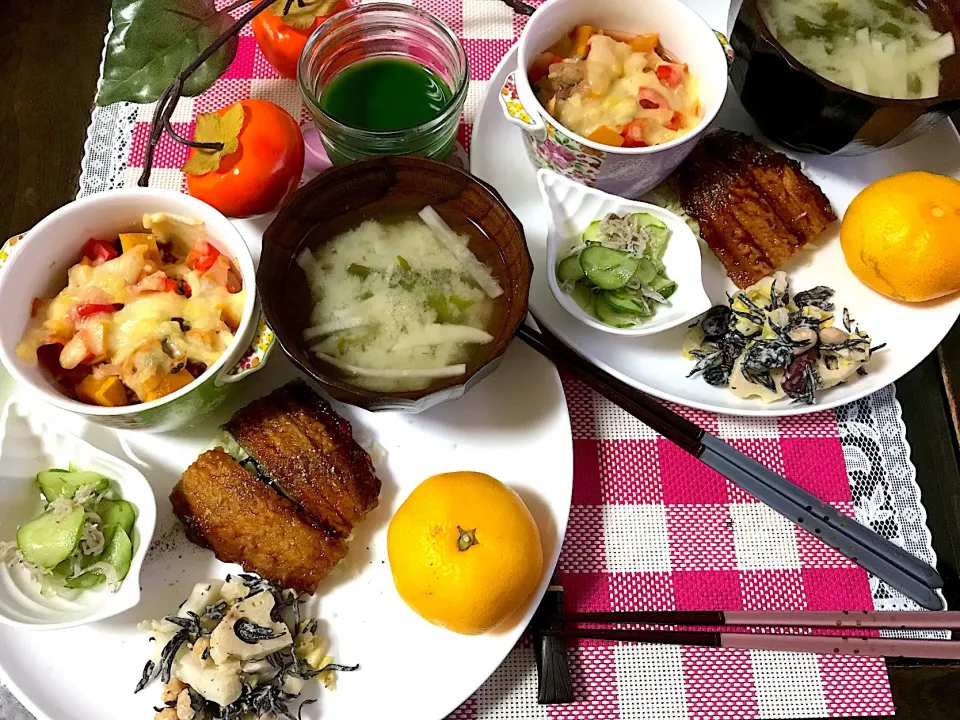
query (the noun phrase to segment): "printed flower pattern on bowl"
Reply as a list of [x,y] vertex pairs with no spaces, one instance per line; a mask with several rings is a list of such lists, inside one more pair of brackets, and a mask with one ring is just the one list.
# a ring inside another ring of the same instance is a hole
[[232,380],[239,379],[248,373],[259,368],[267,359],[275,343],[275,336],[274,332],[267,323],[265,318],[261,316],[257,332],[248,350],[226,375]]
[[535,166],[552,170],[560,174],[592,187],[599,176],[605,154],[589,148],[570,138],[550,123],[546,123],[547,132],[544,138],[538,138],[529,133],[524,133],[524,141],[528,156]]
[[507,78],[501,91],[500,98],[501,103],[509,115],[514,118],[527,125],[533,126],[537,125],[530,116],[519,99],[519,95],[516,84],[516,73],[510,73]]
[[0,248],[0,267],[1,269],[12,253],[14,248],[26,234],[19,234],[7,240]]

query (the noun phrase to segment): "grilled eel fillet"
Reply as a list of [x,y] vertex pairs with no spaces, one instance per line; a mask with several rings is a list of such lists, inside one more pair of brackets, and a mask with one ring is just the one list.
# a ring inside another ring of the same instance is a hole
[[381,483],[375,474],[371,458],[353,439],[350,424],[301,381],[295,381],[254,402],[237,412],[226,426],[227,431],[255,461],[260,474],[276,485],[284,495],[299,505],[320,525],[339,537],[347,537],[364,516],[377,506]]
[[244,569],[299,591],[313,593],[320,581],[347,553],[347,545],[342,538],[334,537],[294,504],[263,483],[220,448],[204,452],[183,474],[170,497],[176,515],[185,525],[188,538],[200,546],[211,548],[220,561],[240,563]]
[[725,266],[727,273],[738,287],[745,288],[775,271],[806,244],[825,230],[837,217],[819,187],[805,176],[797,162],[755,141],[743,133],[722,129],[708,134],[673,174],[669,182],[678,195],[682,206],[699,224],[702,237]]

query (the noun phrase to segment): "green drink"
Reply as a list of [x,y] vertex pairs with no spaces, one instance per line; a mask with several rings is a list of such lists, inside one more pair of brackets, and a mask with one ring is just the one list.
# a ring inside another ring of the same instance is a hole
[[336,75],[325,88],[320,98],[320,107],[337,121],[354,128],[378,131],[403,130],[421,125],[437,118],[450,101],[452,94],[446,83],[436,72],[411,60],[391,57],[381,57],[361,61],[349,66]]
[[435,17],[419,9],[395,3],[372,2],[335,14],[311,35],[299,60],[298,81],[301,95],[319,131],[327,154],[335,165],[367,157],[394,155],[418,155],[443,161],[451,156],[469,81],[469,67],[464,49],[452,31]]

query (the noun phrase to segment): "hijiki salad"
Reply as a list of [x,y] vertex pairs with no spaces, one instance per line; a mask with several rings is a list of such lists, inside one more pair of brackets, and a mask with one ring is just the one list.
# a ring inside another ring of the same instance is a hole
[[302,619],[300,606],[307,596],[255,575],[244,573],[197,584],[176,614],[162,619],[141,622],[140,629],[149,632],[154,645],[154,657],[147,662],[134,692],[139,692],[158,677],[163,684],[160,706],[156,707],[156,720],[246,720],[250,718],[298,719],[303,706],[317,701],[304,700],[296,714],[291,714],[291,704],[314,678],[331,690],[335,685],[335,671],[355,671],[359,666],[336,665],[326,651],[326,644],[318,635],[318,621]]
[[863,366],[884,344],[873,346],[871,336],[857,328],[846,309],[841,312],[842,327],[837,327],[832,288],[821,286],[791,295],[785,272],[777,272],[730,297],[728,304],[714,306],[689,330],[683,346],[684,355],[697,361],[689,376],[699,375],[710,385],[725,387],[740,398],[758,397],[765,403],[789,396],[796,402],[815,404],[818,391],[838,385],[855,374],[867,374]]

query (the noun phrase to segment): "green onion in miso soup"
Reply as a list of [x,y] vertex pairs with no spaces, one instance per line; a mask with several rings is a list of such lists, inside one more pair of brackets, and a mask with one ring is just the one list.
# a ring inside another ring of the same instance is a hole
[[873,96],[900,99],[934,98],[939,92],[941,62],[955,53],[954,36],[949,32],[941,32],[934,28],[930,16],[905,0],[759,0],[759,7],[765,22],[782,46],[799,61],[821,76],[850,89]]
[[377,391],[410,391],[424,389],[439,381],[464,375],[470,365],[488,352],[502,291],[492,269],[479,260],[469,248],[469,237],[457,234],[429,205],[416,215],[405,213],[395,217],[363,220],[358,226],[329,240],[315,252],[304,250],[296,260],[307,276],[315,304],[304,337],[317,357],[339,369],[355,385]]

